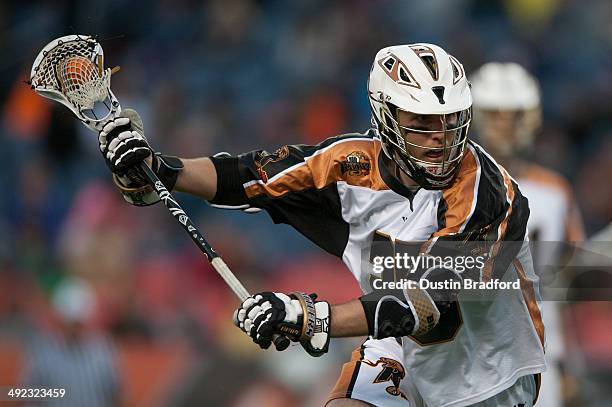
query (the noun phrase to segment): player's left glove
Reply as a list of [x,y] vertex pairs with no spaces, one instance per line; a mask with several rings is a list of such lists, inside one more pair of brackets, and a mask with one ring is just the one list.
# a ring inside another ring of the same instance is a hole
[[149,145],[144,135],[140,118],[136,112],[130,109],[127,109],[122,112],[123,116],[118,117],[108,122],[99,133],[99,147],[107,165],[113,173],[123,177],[127,170],[135,166],[153,154],[153,151]]
[[151,156],[151,169],[168,190],[172,190],[183,167],[182,161],[176,157],[168,156],[153,152],[144,135],[144,130],[142,120],[136,111],[132,109],[124,109],[119,117],[114,118],[104,126],[103,130],[99,132],[99,147],[107,165],[113,174],[114,181],[121,191],[126,201],[137,206],[144,206],[154,204],[161,199],[149,184],[138,168],[139,164]]
[[284,335],[294,342],[299,342],[306,351],[312,356],[321,356],[327,352],[330,338],[329,334],[330,324],[330,307],[328,303],[323,301],[315,302],[316,294],[308,294],[296,292],[289,294],[266,292],[262,292],[247,298],[234,313],[234,324],[246,333],[263,349],[267,349],[272,342],[274,334]]

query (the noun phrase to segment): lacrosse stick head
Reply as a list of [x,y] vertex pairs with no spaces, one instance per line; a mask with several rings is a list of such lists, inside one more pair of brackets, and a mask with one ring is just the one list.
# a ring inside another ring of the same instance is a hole
[[41,96],[60,102],[71,110],[86,126],[98,131],[102,129],[104,124],[120,113],[120,105],[110,88],[111,68],[104,69],[103,60],[103,51],[101,46],[92,36],[78,35],[70,35],[53,40],[42,49],[36,58],[31,71],[30,82],[32,88]]

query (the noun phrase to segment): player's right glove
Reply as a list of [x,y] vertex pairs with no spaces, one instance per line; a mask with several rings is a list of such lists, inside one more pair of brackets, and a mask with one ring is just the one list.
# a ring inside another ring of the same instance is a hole
[[315,302],[316,294],[308,294],[296,292],[288,295],[282,293],[262,292],[247,298],[234,313],[234,323],[257,343],[262,349],[267,349],[272,342],[274,334],[284,335],[294,342],[300,342],[303,348],[312,356],[321,356],[327,352],[330,339],[329,333],[330,323],[330,307],[328,303],[323,301]]
[[147,182],[137,167],[142,162],[150,156],[152,157],[151,167],[165,187],[171,191],[175,184],[179,173],[183,167],[181,160],[175,157],[161,155],[153,152],[144,135],[143,123],[138,113],[131,109],[125,109],[119,116],[107,123],[99,134],[99,147],[107,165],[113,174],[114,180],[128,202],[138,206],[150,205],[159,201],[159,196]]

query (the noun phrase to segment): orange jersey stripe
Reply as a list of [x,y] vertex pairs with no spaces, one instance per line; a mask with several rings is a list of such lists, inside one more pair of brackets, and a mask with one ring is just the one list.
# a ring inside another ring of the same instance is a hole
[[535,292],[532,282],[527,279],[525,272],[519,260],[515,259],[513,263],[519,277],[522,294],[525,301],[533,324],[542,345],[544,348],[544,326],[539,308],[537,304]]
[[449,188],[444,190],[443,195],[443,199],[447,202],[448,209],[445,214],[445,227],[437,231],[432,235],[432,237],[449,235],[459,232],[462,226],[468,219],[471,214],[476,198],[474,195],[474,189],[477,179],[477,171],[478,167],[477,160],[472,150],[468,148],[464,157],[453,185]]
[[505,218],[499,226],[498,241],[502,239],[505,234],[508,224],[509,219],[512,213],[512,207],[514,199],[515,194],[511,179],[509,175],[503,167],[499,167],[503,175],[504,183],[506,190],[506,194],[507,200],[509,205],[507,213]]
[[[380,176],[377,159],[380,147],[378,142],[371,140],[355,140],[339,141],[319,151],[313,155],[305,158],[305,162],[292,167],[272,178],[266,183],[262,181],[254,181],[245,187],[245,191],[249,199],[264,194],[275,198],[280,197],[290,192],[302,191],[311,188],[321,189],[334,182],[345,181],[350,184],[370,188],[376,190],[384,190],[389,189]],[[350,155],[357,152],[363,154],[363,158],[369,165],[368,175],[363,176],[353,176],[348,172],[343,172],[341,163]]]
[[328,401],[340,398],[346,398],[350,397],[352,389],[350,388],[355,372],[362,360],[362,348],[361,346],[352,351],[350,361],[344,364],[342,368],[341,374],[333,388],[330,394]]

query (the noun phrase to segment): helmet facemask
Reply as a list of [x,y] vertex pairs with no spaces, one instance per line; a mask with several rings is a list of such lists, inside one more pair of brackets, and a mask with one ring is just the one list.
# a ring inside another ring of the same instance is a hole
[[[471,108],[449,114],[431,115],[439,117],[439,124],[427,129],[410,127],[400,124],[400,108],[384,100],[384,96],[382,94],[378,104],[379,111],[377,116],[373,111],[373,121],[381,137],[382,148],[387,157],[394,161],[398,168],[425,189],[445,189],[451,184],[463,158],[472,114]],[[442,137],[442,146],[432,147],[424,145],[411,141],[411,134],[419,134],[429,136],[440,133],[444,133]],[[432,154],[440,152],[442,157],[428,159],[421,154],[426,152]],[[375,105],[371,103],[371,108],[375,109]]]

